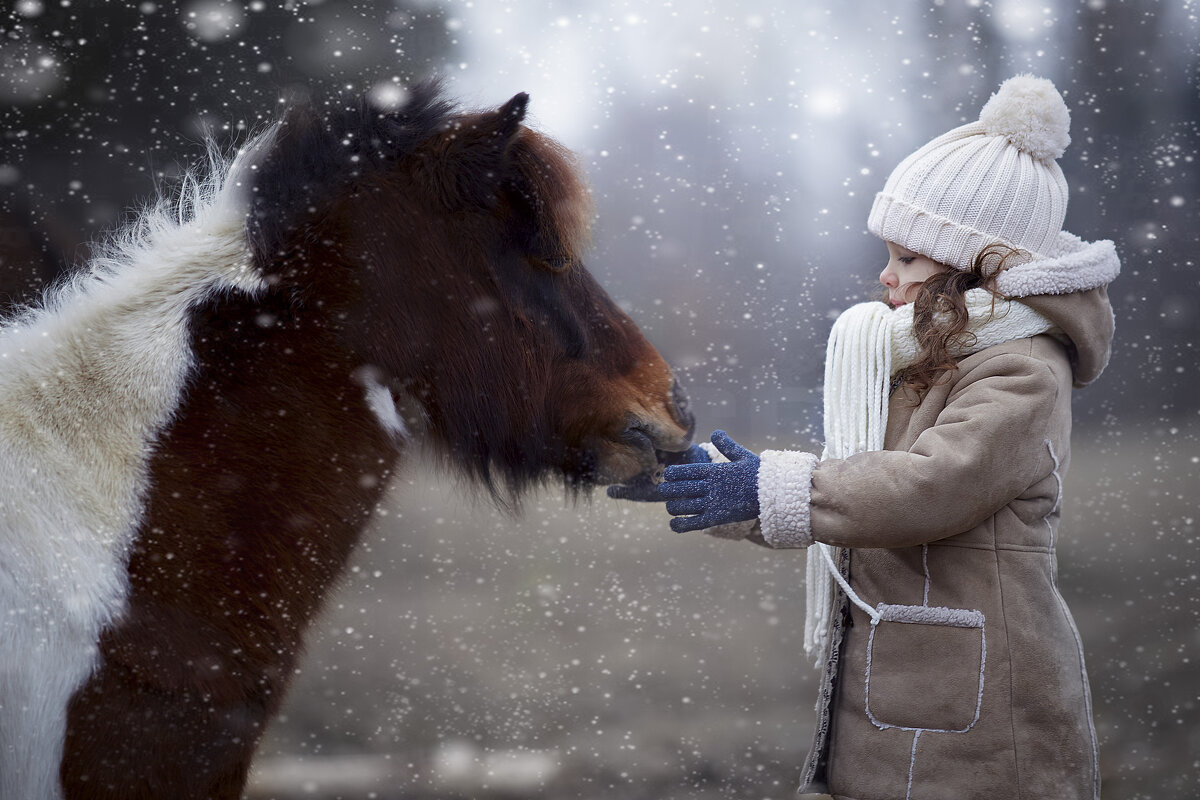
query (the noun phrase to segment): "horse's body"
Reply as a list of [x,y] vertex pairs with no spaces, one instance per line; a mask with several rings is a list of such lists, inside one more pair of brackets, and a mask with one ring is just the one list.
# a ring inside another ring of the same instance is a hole
[[686,448],[692,424],[665,363],[578,263],[588,216],[585,195],[564,152],[521,124],[524,95],[491,114],[455,115],[432,89],[420,89],[404,108],[387,114],[359,105],[323,117],[298,109],[195,194],[177,220],[155,212],[87,274],[5,327],[0,341],[0,798],[238,798],[263,727],[282,702],[308,626],[371,515],[415,426],[464,470],[500,493],[560,473],[572,487],[627,480],[654,470],[660,455]]

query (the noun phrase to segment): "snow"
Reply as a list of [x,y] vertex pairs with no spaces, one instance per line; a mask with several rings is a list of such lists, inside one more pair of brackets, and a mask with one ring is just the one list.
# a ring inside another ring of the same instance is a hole
[[225,0],[197,0],[184,5],[185,28],[200,40],[206,42],[215,42],[240,36],[245,20],[245,15],[241,4]]
[[[1200,777],[1199,558],[1194,487],[1200,455],[1199,127],[1200,22],[1195,2],[1145,4],[1096,0],[872,0],[635,2],[631,0],[333,0],[277,3],[204,0],[94,4],[13,0],[0,15],[0,298],[27,298],[87,247],[80,246],[205,154],[197,142],[208,132],[230,147],[267,125],[287,99],[363,90],[380,111],[396,107],[415,78],[436,72],[467,107],[497,106],[521,90],[531,93],[530,121],[576,151],[596,197],[595,248],[588,266],[679,371],[699,420],[698,436],[720,427],[753,448],[819,447],[821,359],[831,319],[870,293],[884,251],[864,230],[871,199],[898,160],[937,133],[972,119],[1004,78],[1024,71],[1054,79],[1072,112],[1072,142],[1061,161],[1072,191],[1067,227],[1086,238],[1113,238],[1126,266],[1112,290],[1118,330],[1111,371],[1075,399],[1076,458],[1067,481],[1060,581],[1084,631],[1111,798],[1189,796]],[[596,796],[789,796],[811,722],[812,682],[791,670],[800,648],[796,566],[778,555],[666,532],[662,513],[595,501],[571,507],[551,491],[519,519],[501,517],[423,463],[400,478],[313,645],[285,717],[272,728],[255,778],[264,796],[394,796],[406,786],[459,795]]]

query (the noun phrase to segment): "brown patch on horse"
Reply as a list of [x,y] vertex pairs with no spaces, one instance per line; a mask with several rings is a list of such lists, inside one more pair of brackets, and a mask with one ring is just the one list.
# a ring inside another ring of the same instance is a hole
[[296,312],[283,296],[260,301],[224,300],[197,317],[194,333],[198,366],[193,389],[150,464],[153,486],[129,565],[130,591],[126,616],[101,639],[102,667],[71,702],[62,776],[67,798],[162,798],[164,785],[179,799],[237,798],[255,746],[282,700],[301,651],[303,632],[316,614],[377,503],[397,454],[349,376],[358,361],[317,333],[321,321]]

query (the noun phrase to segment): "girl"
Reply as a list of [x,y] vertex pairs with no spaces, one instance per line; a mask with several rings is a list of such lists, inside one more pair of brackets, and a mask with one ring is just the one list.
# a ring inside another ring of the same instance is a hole
[[1070,460],[1071,390],[1094,382],[1108,361],[1114,324],[1105,286],[1119,274],[1119,260],[1111,241],[1085,242],[1062,230],[1068,189],[1056,160],[1068,145],[1069,112],[1050,81],[1020,75],[1005,82],[974,121],[936,138],[901,162],[874,201],[867,227],[887,243],[889,259],[880,277],[889,301],[856,305],[836,320],[825,362],[825,453],[767,451],[756,457],[718,430],[711,446],[693,447],[688,464],[669,467],[659,488],[676,531],[705,530],[727,538],[748,538],[772,548],[809,548],[807,649],[823,666],[815,740],[804,768],[802,790],[855,800],[1100,797],[1097,752],[1081,639],[1056,584],[1055,551],[1063,478]]

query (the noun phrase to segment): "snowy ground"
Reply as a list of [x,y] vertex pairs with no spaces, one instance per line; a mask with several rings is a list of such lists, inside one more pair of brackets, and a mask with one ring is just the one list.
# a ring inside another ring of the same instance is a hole
[[[815,676],[801,656],[802,560],[798,553],[775,553],[746,544],[669,533],[662,510],[596,499],[573,507],[552,492],[531,501],[520,519],[503,515],[431,470],[415,469],[402,478],[315,635],[287,707],[263,743],[249,798],[657,798],[791,798],[811,733]],[[1194,487],[1196,431],[1077,434],[1060,555],[1063,590],[1079,621],[1088,651],[1107,800],[1194,798],[1200,772],[1200,684],[1194,663],[1200,639]]]

